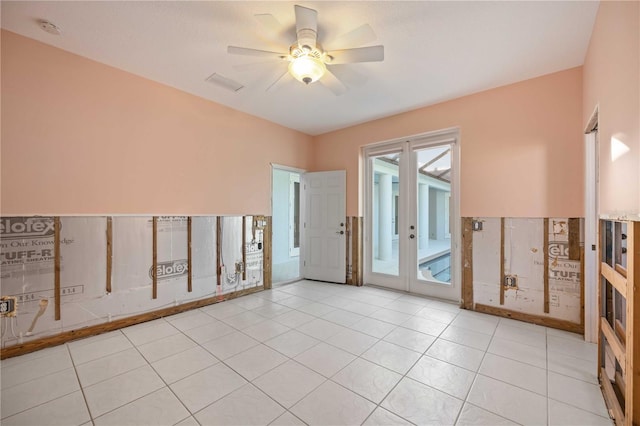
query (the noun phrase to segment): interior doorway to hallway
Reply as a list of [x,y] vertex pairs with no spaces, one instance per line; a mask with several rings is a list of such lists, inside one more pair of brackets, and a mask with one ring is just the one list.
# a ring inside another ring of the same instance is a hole
[[300,225],[301,221],[300,215],[301,195],[300,178],[303,170],[276,165],[272,165],[272,280],[275,285],[292,282],[301,279],[300,255],[301,233]]

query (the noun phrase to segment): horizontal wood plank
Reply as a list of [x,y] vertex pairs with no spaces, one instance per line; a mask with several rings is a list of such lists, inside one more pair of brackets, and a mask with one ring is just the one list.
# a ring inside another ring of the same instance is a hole
[[539,325],[558,329],[581,334],[584,334],[584,325],[554,318],[535,315],[510,310],[499,307],[492,306],[476,303],[474,310],[480,312],[503,317],[514,319]]
[[120,319],[105,323],[65,332],[5,348],[0,351],[0,359],[4,359],[63,344],[67,342],[104,333],[137,324],[165,317],[205,306],[232,299],[264,290],[264,286],[254,287],[255,288],[246,289],[220,296],[216,296],[190,302],[154,311]]

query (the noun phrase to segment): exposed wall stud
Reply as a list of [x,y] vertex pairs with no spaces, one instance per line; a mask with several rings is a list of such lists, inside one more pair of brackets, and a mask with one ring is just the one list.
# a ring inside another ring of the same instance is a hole
[[499,281],[500,289],[500,305],[504,305],[505,301],[505,239],[505,218],[503,217],[501,218],[500,239],[500,283]]
[[55,320],[57,321],[61,319],[61,266],[60,239],[60,217],[56,216],[54,219],[54,293],[55,315]]
[[[473,300],[473,234],[474,222],[473,218],[462,218],[462,302],[462,308],[472,310],[474,305]],[[501,293],[504,298],[504,288]]]
[[152,219],[153,247],[152,272],[152,298],[157,300],[157,218],[155,215]]
[[106,218],[106,292],[111,294],[112,290],[112,228],[112,217],[110,216]]
[[217,287],[218,291],[221,291],[222,279],[222,233],[222,219],[219,215],[216,218],[216,264],[217,266],[216,270],[217,282]]
[[242,281],[246,281],[247,278],[246,271],[247,256],[246,249],[247,242],[246,241],[246,216],[242,216],[242,261],[243,265],[242,274]]
[[272,216],[264,216],[265,226],[263,232],[263,268],[264,272],[263,281],[265,289],[272,289]]
[[568,218],[568,236],[569,260],[580,260],[580,218]]
[[188,271],[187,282],[187,291],[192,293],[192,278],[193,274],[192,265],[192,217],[188,215],[187,222],[187,267]]
[[362,275],[362,217],[351,217],[351,262],[352,284],[358,286],[363,286]]
[[544,217],[543,224],[544,231],[543,234],[543,242],[544,264],[543,277],[544,309],[544,313],[550,313],[549,301],[550,303],[549,286],[549,219]]

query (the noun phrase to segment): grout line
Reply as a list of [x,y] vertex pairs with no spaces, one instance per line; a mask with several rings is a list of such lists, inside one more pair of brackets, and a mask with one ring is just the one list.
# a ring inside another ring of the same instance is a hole
[[87,412],[91,421],[92,425],[95,425],[94,418],[89,406],[85,393],[85,389],[80,380],[78,372],[69,347],[66,343],[64,345],[66,348],[73,367],[76,378],[81,391]]

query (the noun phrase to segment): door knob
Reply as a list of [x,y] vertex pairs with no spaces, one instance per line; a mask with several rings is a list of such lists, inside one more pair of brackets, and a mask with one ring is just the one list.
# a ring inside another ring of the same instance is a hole
[[336,234],[340,234],[340,235],[344,234],[344,231],[340,230],[342,231],[337,231]]
[[414,239],[415,237],[415,235],[414,234],[410,234],[409,237],[410,239]]

